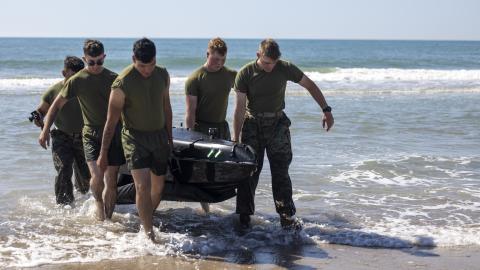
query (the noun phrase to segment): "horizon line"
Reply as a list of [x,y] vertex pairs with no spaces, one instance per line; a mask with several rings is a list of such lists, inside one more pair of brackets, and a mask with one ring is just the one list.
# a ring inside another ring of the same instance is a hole
[[[307,40],[330,41],[448,41],[452,41],[456,42],[460,41],[471,42],[476,42],[480,41],[480,37],[479,39],[419,39],[411,38],[413,39],[391,38],[300,38],[283,37],[279,38],[273,38],[279,40]],[[11,39],[15,38],[36,39],[54,39],[83,39],[88,38],[111,39],[135,39],[141,37],[124,36],[126,37],[114,36],[107,37],[95,36],[53,36],[0,36],[0,38]],[[208,40],[213,37],[147,37],[153,39],[178,39],[183,40],[187,39],[200,40]],[[229,40],[262,40],[266,38],[272,38],[270,37],[264,37],[260,38],[256,37],[221,37],[224,39]]]

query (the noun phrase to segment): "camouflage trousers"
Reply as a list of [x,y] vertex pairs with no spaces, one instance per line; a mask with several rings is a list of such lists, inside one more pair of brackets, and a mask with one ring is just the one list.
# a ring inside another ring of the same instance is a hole
[[75,188],[80,192],[84,194],[88,192],[89,188],[90,175],[88,167],[86,162],[84,153],[81,133],[75,134],[69,134],[57,129],[51,130],[52,146],[52,154],[54,166],[57,172],[57,176],[55,178],[55,190],[56,202],[59,204],[69,204],[74,201],[72,178],[73,173],[75,173]]
[[281,215],[292,216],[295,214],[296,210],[292,197],[292,183],[288,172],[289,166],[292,160],[291,141],[289,127],[291,123],[285,113],[281,112],[273,116],[261,116],[247,115],[241,131],[241,142],[249,145],[256,149],[258,165],[256,172],[246,181],[241,184],[237,190],[237,200],[236,213],[243,214],[253,215],[255,210],[254,198],[260,175],[263,165],[265,150],[270,164],[273,197],[277,213]]
[[209,129],[211,128],[215,128],[217,129],[216,138],[227,140],[230,140],[231,138],[228,122],[226,121],[225,121],[221,123],[213,123],[201,121],[197,120],[195,125],[194,130],[208,135],[209,133]]

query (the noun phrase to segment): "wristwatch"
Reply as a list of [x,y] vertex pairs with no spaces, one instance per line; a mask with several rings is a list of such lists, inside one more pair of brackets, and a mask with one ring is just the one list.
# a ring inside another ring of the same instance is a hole
[[325,113],[326,112],[331,112],[332,110],[333,109],[329,106],[326,106],[326,107],[321,110]]

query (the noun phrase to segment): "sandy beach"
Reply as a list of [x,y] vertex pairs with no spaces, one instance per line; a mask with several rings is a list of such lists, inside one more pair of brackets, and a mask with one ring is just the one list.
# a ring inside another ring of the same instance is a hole
[[476,247],[462,247],[425,249],[421,248],[395,249],[361,248],[341,245],[326,244],[319,246],[303,246],[298,248],[286,247],[271,249],[264,249],[233,254],[228,253],[222,255],[199,258],[183,256],[179,257],[168,257],[146,256],[128,260],[109,260],[93,263],[46,265],[34,268],[39,269],[56,269],[75,270],[90,269],[94,270],[107,269],[327,269],[390,269],[405,270],[410,269],[463,270],[478,269],[480,261],[480,250]]

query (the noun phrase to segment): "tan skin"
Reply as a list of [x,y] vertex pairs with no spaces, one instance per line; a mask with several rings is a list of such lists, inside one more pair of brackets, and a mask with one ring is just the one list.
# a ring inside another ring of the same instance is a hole
[[[141,169],[135,169],[131,171],[134,180],[136,191],[136,204],[142,224],[148,237],[154,240],[153,227],[153,211],[159,207],[165,182],[165,175],[158,176],[151,172],[149,168],[143,168]],[[108,149],[125,103],[125,95],[123,90],[119,88],[114,88],[111,92],[109,102],[107,120],[104,130],[100,155],[97,164],[100,169],[106,169],[108,162]],[[164,110],[166,122],[166,127],[170,146],[173,145],[172,136],[172,112],[169,94],[169,87],[170,83],[169,81],[166,90],[164,93]],[[134,68],[145,78],[150,77],[156,65],[156,60],[154,59],[149,63],[144,63],[138,60],[133,55],[132,59],[134,64]]]
[[[102,170],[97,166],[96,161],[86,161],[91,175],[90,183],[90,187],[94,196],[96,205],[96,219],[102,222],[106,218],[111,219],[115,205],[116,199],[116,183],[119,166],[109,166],[104,170]],[[39,144],[46,149],[50,144],[50,129],[56,117],[59,110],[65,105],[68,100],[60,95],[58,95],[48,110],[47,114],[46,114],[44,127],[39,137]],[[103,65],[94,64],[93,66],[87,65],[86,70],[92,74],[100,74],[104,69]],[[95,57],[84,55],[83,60],[87,63],[91,61],[97,62],[105,59],[106,55],[104,54]]]
[[[239,141],[240,137],[240,133],[244,122],[244,118],[246,110],[246,105],[247,97],[245,93],[238,90],[244,90],[242,89],[235,89],[236,96],[235,107],[234,111],[233,136],[233,141]],[[316,84],[309,78],[305,75],[303,75],[302,79],[297,83],[306,89],[321,108],[327,107],[328,105],[322,93]],[[266,72],[271,72],[275,66],[278,61],[266,56],[260,51],[257,54],[257,64],[260,68]],[[327,132],[332,128],[334,124],[334,120],[333,116],[331,112],[325,112],[322,121],[322,126]]]

